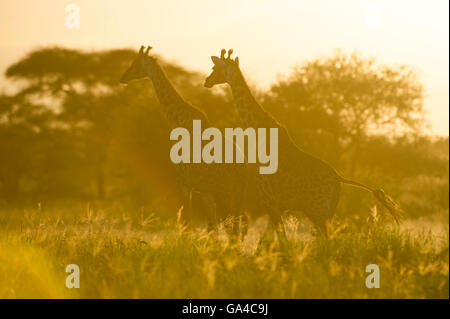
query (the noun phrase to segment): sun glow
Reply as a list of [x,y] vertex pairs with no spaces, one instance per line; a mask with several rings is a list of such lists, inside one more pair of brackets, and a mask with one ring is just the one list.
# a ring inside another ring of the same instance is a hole
[[155,50],[166,58],[178,61],[187,67],[200,70],[206,73],[209,69],[208,55],[215,54],[223,47],[233,47],[241,58],[244,68],[253,85],[265,88],[275,81],[278,74],[288,74],[295,64],[319,55],[330,54],[336,47],[351,52],[357,50],[365,54],[372,55],[386,63],[405,63],[417,67],[422,73],[428,95],[426,103],[433,132],[448,136],[448,96],[449,14],[448,1],[400,1],[374,0],[358,1],[354,0],[301,2],[293,0],[285,1],[197,1],[134,1],[132,6],[120,0],[76,1],[80,11],[80,28],[70,29],[66,27],[66,2],[43,0],[32,10],[26,10],[31,1],[20,0],[0,3],[0,46],[5,53],[0,59],[0,69],[13,62],[11,57],[37,46],[56,45],[87,48],[134,47],[150,43],[155,46]]

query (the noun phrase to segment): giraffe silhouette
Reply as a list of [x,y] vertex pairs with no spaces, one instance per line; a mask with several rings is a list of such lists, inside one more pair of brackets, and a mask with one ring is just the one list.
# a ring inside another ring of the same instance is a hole
[[231,59],[232,50],[230,49],[226,58],[226,50],[222,49],[220,58],[212,55],[213,71],[207,78],[204,84],[208,89],[218,84],[228,83],[231,88],[234,100],[239,116],[244,127],[265,128],[278,128],[279,134],[278,147],[279,151],[278,172],[272,175],[255,175],[257,195],[265,212],[269,214],[271,222],[281,239],[285,239],[285,235],[281,217],[283,212],[290,211],[302,211],[320,232],[327,236],[327,224],[334,215],[339,200],[342,183],[362,188],[371,192],[389,211],[397,223],[400,216],[401,210],[395,202],[380,189],[375,189],[357,182],[346,179],[339,175],[335,169],[320,159],[303,151],[297,147],[289,135],[285,127],[281,125],[267,112],[257,102],[250,90],[239,67],[239,58]]
[[[247,186],[247,169],[245,165],[231,164],[224,165],[212,163],[213,164],[198,163],[192,164],[180,163],[175,165],[177,181],[182,191],[183,211],[184,215],[188,221],[192,213],[192,198],[194,193],[199,195],[201,205],[206,211],[210,222],[224,219],[231,215],[240,216],[243,209],[243,203]],[[202,111],[186,102],[172,85],[155,57],[149,56],[150,46],[146,49],[142,46],[136,58],[120,80],[122,84],[127,84],[131,81],[149,78],[153,85],[164,115],[171,129],[179,127],[184,127],[192,132],[193,120],[201,120],[202,127],[206,128],[211,126],[206,116]],[[237,225],[228,223],[227,231],[231,234],[236,235]]]

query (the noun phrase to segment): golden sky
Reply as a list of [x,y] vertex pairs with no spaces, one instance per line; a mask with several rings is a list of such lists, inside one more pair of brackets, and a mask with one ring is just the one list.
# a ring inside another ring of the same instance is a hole
[[[59,45],[89,49],[116,47],[138,48],[142,44],[151,44],[156,52],[187,67],[208,73],[211,67],[210,55],[217,55],[222,47],[232,47],[240,58],[241,67],[251,83],[265,89],[281,75],[286,75],[294,65],[308,59],[332,54],[334,50],[339,48],[346,52],[358,50],[364,54],[377,57],[381,62],[413,65],[420,70],[427,92],[426,106],[434,134],[447,135],[449,131],[449,0],[285,0],[257,0],[253,1],[215,0],[164,1],[148,0],[16,0],[12,1],[0,0],[0,67],[1,71],[29,50],[38,46]],[[80,29],[68,29],[65,24],[66,16],[65,8],[70,3],[77,4],[80,9]]]

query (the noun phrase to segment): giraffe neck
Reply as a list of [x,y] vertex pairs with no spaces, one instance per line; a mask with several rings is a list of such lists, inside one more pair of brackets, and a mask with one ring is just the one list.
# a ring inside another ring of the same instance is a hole
[[149,59],[150,63],[148,65],[147,73],[152,82],[158,98],[161,104],[165,106],[184,102],[183,98],[179,94],[168,79],[165,73],[160,66],[156,60],[157,59]]
[[229,73],[227,77],[227,81],[230,85],[235,103],[241,120],[246,127],[278,127],[278,123],[259,105],[250,90],[239,68],[234,68]]
[[203,112],[192,106],[186,102],[184,100],[170,82],[163,70],[155,59],[151,59],[147,71],[148,76],[152,82],[157,96],[162,108],[162,111],[168,122],[170,128],[183,127],[190,129],[192,126],[192,121],[195,119],[201,119],[205,126],[209,124],[206,117]]

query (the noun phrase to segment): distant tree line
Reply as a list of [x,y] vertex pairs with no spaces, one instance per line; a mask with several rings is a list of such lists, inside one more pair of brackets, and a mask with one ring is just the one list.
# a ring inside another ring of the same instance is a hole
[[[7,69],[6,77],[17,84],[17,91],[14,95],[0,94],[0,204],[22,204],[45,200],[120,200],[141,205],[170,202],[177,192],[173,187],[174,175],[169,157],[169,133],[150,82],[144,81],[132,83],[126,88],[119,86],[119,78],[137,53],[131,50],[114,50],[89,52],[53,47],[33,51]],[[448,209],[448,138],[437,138],[424,135],[425,124],[423,106],[424,90],[413,68],[406,66],[385,66],[356,54],[347,55],[339,52],[329,57],[308,61],[296,67],[290,76],[280,80],[268,90],[260,93],[257,97],[265,108],[286,126],[298,146],[330,162],[338,171],[366,182],[386,188],[393,196],[397,196],[410,215],[417,216]],[[186,100],[203,109],[217,128],[240,126],[229,89],[209,90],[203,87],[204,75],[167,62],[160,58],[167,75]],[[357,193],[347,192],[340,206],[340,213],[351,215],[361,209],[361,201],[371,205],[370,198]]]

